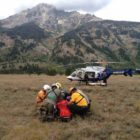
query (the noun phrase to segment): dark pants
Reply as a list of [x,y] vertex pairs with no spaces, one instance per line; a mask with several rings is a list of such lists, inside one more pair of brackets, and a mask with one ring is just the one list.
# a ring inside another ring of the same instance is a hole
[[52,121],[54,119],[55,115],[55,111],[54,104],[52,104],[47,102],[41,106],[40,111],[40,119],[43,121]]
[[76,104],[72,104],[68,106],[73,115],[77,114],[81,116],[85,116],[89,109],[89,107],[87,106],[77,106]]

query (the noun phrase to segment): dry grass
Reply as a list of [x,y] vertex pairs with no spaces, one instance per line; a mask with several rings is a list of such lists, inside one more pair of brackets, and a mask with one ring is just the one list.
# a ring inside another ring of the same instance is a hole
[[129,77],[113,76],[109,79],[107,87],[76,85],[78,87],[82,90],[89,95],[92,100],[92,114],[85,119],[84,120],[78,117],[74,118],[71,122],[67,123],[55,122],[47,123],[41,123],[38,119],[36,115],[35,108],[35,98],[38,91],[42,86],[42,85],[46,83],[50,84],[57,81],[62,83],[64,88],[68,89],[70,87],[75,85],[75,83],[71,83],[66,80],[65,76],[57,76],[53,77],[44,75],[0,75],[0,90],[1,88],[0,97],[0,139],[3,140],[67,140],[94,140],[139,140],[140,136],[140,86],[140,76]]

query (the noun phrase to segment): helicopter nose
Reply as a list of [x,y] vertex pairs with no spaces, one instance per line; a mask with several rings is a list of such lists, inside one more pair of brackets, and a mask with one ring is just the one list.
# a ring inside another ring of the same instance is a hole
[[71,76],[67,76],[67,80],[68,79],[72,81],[72,77]]

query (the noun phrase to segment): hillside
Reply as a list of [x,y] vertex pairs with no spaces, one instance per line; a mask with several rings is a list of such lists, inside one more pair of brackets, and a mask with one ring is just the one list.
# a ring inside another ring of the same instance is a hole
[[[50,63],[64,64],[81,62],[106,60],[109,61],[124,61],[128,62],[133,67],[140,67],[140,23],[131,22],[115,21],[109,21],[103,20],[93,15],[87,14],[83,15],[75,11],[71,12],[66,12],[62,10],[58,10],[53,6],[45,4],[40,4],[35,7],[21,12],[6,19],[0,21],[0,63],[6,62],[5,66],[0,66],[1,69],[11,69],[9,65],[13,62],[14,68],[19,69],[30,63],[35,64],[40,67],[44,63]],[[20,63],[16,66],[15,63]]]
[[66,63],[73,63],[76,61],[75,60],[80,62],[89,61],[101,60],[116,61],[126,61],[131,63],[140,64],[140,58],[139,60],[140,52],[140,23],[125,22],[119,21],[107,21],[103,20],[105,21],[95,21],[89,22],[83,25],[72,31],[66,33],[62,36],[58,38],[55,49],[54,49],[53,53],[58,55],[52,60],[56,60],[57,62],[62,61]]

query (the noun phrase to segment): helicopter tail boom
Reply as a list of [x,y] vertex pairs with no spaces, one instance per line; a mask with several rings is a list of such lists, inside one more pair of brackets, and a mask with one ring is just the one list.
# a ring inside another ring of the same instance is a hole
[[113,73],[114,74],[118,75],[121,74],[119,75],[123,74],[124,76],[128,76],[132,77],[133,75],[133,70],[131,69],[127,69],[123,70],[114,70]]

